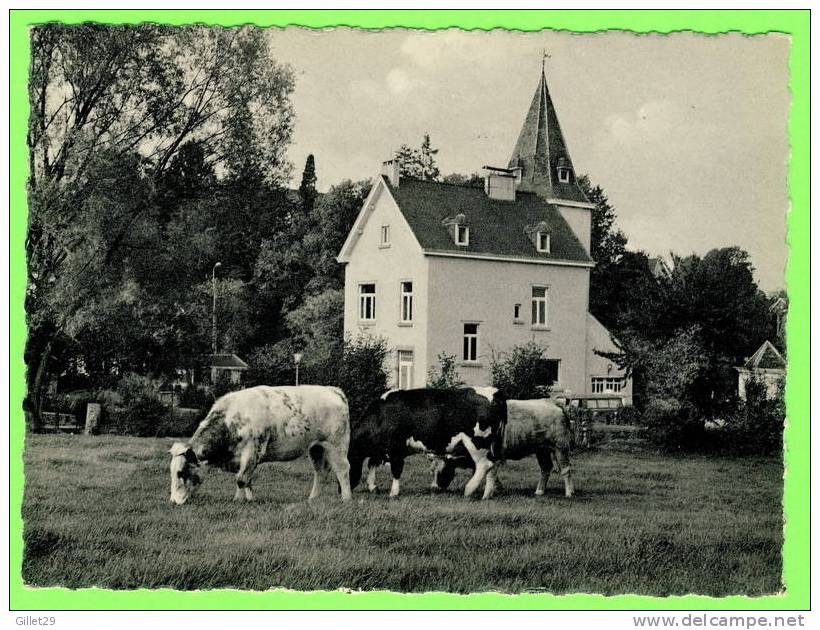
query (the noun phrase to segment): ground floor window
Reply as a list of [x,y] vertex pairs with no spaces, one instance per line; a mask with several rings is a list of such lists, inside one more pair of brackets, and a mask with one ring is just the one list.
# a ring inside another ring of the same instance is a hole
[[550,359],[540,359],[537,365],[537,381],[547,387],[559,382],[559,374],[560,360]]
[[592,393],[600,393],[611,392],[615,393],[620,392],[624,385],[624,379],[620,377],[592,377]]
[[398,389],[411,389],[413,386],[413,368],[414,362],[413,351],[405,350],[398,350]]
[[464,361],[477,361],[478,353],[478,323],[465,323],[463,329],[463,355],[462,357]]

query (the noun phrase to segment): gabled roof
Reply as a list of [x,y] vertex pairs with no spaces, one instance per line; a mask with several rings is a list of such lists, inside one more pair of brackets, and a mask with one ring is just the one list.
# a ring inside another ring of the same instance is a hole
[[[565,261],[593,265],[592,260],[557,208],[531,192],[517,192],[515,201],[490,199],[481,188],[403,178],[398,187],[393,187],[383,175],[381,179],[393,197],[425,253],[456,253],[470,255],[490,255],[548,261]],[[464,214],[469,231],[469,246],[456,246],[443,220]],[[550,226],[550,253],[539,253],[525,230],[543,221]]]
[[248,364],[241,359],[236,354],[230,353],[220,353],[216,354],[208,355],[208,365],[213,368],[230,369],[235,369],[244,370],[249,368]]
[[[509,163],[509,168],[522,167],[522,180],[518,190],[537,192],[547,199],[559,199],[578,202],[589,203],[588,199],[578,186],[568,149],[564,140],[553,103],[550,96],[544,72],[543,71]],[[558,176],[558,165],[569,168],[569,182],[560,182]]]
[[767,339],[760,347],[745,363],[744,367],[748,369],[786,369],[786,361],[773,345]]

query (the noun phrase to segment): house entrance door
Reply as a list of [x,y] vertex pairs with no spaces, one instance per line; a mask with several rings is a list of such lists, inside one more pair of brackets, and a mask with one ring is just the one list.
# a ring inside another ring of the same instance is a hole
[[400,350],[398,352],[398,389],[411,389],[413,386],[413,368],[414,360],[412,351]]

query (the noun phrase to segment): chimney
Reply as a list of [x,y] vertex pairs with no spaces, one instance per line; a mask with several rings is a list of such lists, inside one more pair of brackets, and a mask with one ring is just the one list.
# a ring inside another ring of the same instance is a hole
[[516,197],[516,192],[517,174],[516,169],[510,169],[488,166],[484,166],[485,192],[489,198],[494,199],[508,201],[515,201]]
[[391,185],[395,188],[399,188],[400,178],[400,168],[399,160],[394,157],[393,159],[385,161],[382,164],[381,174],[387,177]]

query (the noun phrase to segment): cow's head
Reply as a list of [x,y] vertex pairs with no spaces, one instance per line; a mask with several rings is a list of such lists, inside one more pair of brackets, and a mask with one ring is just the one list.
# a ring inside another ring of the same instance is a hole
[[500,452],[507,421],[507,397],[500,392],[496,390],[491,395],[488,413],[479,416],[473,430],[473,440],[479,448],[488,448],[493,458]]
[[170,450],[171,458],[170,466],[171,488],[170,500],[173,504],[182,505],[190,498],[201,482],[198,472],[199,463],[196,455],[189,445],[178,442],[173,444]]

